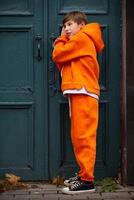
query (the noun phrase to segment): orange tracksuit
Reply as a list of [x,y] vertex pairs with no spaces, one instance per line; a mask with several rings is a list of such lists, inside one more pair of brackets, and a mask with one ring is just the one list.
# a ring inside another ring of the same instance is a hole
[[[62,80],[61,87],[62,91],[69,90],[85,88],[87,92],[95,94],[99,96],[100,90],[98,82],[99,78],[99,65],[97,61],[97,53],[101,52],[104,46],[103,41],[101,36],[101,32],[99,24],[95,23],[91,23],[84,26],[79,32],[72,36],[69,41],[64,34],[55,40],[53,54],[53,59],[57,66],[60,71],[62,70]],[[71,137],[75,156],[78,164],[80,168],[79,175],[82,180],[93,181],[94,179],[94,167],[96,155],[96,134],[98,123],[98,102],[96,99],[84,94],[70,94],[71,110]]]

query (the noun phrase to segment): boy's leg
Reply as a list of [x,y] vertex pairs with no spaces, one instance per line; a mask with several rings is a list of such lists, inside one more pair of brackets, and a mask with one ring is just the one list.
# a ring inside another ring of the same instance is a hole
[[79,94],[73,94],[75,95],[70,95],[71,113],[71,136],[74,152],[76,159],[77,162],[80,168],[79,175],[80,176],[82,180],[89,181],[93,181],[94,179],[94,168],[96,156],[96,134],[98,123],[98,100],[87,95]]

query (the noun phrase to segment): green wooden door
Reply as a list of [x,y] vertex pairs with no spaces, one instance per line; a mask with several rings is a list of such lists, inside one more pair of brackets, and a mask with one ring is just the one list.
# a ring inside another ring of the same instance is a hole
[[11,0],[1,0],[0,3],[0,139],[0,173],[1,177],[8,172],[16,174],[27,180],[42,180],[48,178],[48,163],[47,154],[48,150],[47,133],[48,135],[47,126],[47,69],[46,60],[47,56],[46,31],[47,24],[46,14],[46,1],[40,0]]
[[0,139],[0,176],[8,172],[17,174],[26,180],[42,180],[50,178],[57,175],[68,176],[77,171],[70,140],[70,124],[68,112],[68,104],[67,99],[63,98],[60,88],[60,76],[51,59],[52,45],[54,38],[59,35],[61,24],[64,14],[71,10],[81,10],[86,12],[90,21],[97,21],[101,23],[102,27],[103,36],[105,43],[105,49],[99,58],[101,69],[100,86],[101,84],[100,111],[100,117],[98,133],[97,156],[96,168],[95,172],[98,177],[109,176],[113,176],[118,173],[120,157],[119,150],[119,126],[119,74],[120,70],[119,66],[120,56],[119,52],[120,44],[120,29],[119,2],[104,0],[89,0],[80,0],[76,1],[72,0],[17,0],[1,0],[0,3]]
[[[98,132],[97,143],[97,157],[95,171],[96,177],[116,176],[119,172],[120,156],[120,142],[119,138],[120,134],[119,113],[119,99],[120,93],[119,89],[120,71],[120,2],[115,0],[111,1],[105,0],[83,0],[76,1],[72,0],[56,0],[54,1],[50,0],[49,3],[49,34],[50,38],[49,43],[49,50],[51,55],[52,47],[52,43],[55,37],[57,37],[60,33],[63,16],[68,12],[74,10],[80,10],[86,13],[90,22],[95,21],[100,22],[102,29],[103,37],[105,44],[105,48],[101,56],[99,56],[100,70],[100,80],[101,96],[99,101],[100,107],[100,115]],[[49,61],[49,101],[50,105],[49,112],[49,141],[50,149],[49,153],[50,161],[50,177],[58,175],[65,177],[71,175],[75,172],[77,172],[77,168],[75,163],[70,140],[70,124],[68,112],[68,104],[67,99],[63,98],[60,88],[60,76],[50,56]]]

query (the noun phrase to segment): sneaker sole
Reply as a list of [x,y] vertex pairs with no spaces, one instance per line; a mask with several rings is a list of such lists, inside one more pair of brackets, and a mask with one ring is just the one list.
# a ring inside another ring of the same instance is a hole
[[71,194],[71,195],[75,194],[86,193],[95,192],[95,189],[85,190],[74,191],[70,191],[68,187],[64,188],[62,190],[63,195],[64,194]]

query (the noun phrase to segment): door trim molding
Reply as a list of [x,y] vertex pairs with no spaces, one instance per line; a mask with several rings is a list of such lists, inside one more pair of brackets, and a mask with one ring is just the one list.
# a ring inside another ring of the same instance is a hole
[[122,34],[121,32],[122,38],[122,43],[121,56],[122,54],[121,61],[121,101],[120,105],[121,111],[121,180],[122,184],[125,184],[127,181],[127,115],[126,92],[126,0],[123,0],[121,4],[121,15],[122,20],[121,24],[122,26]]

